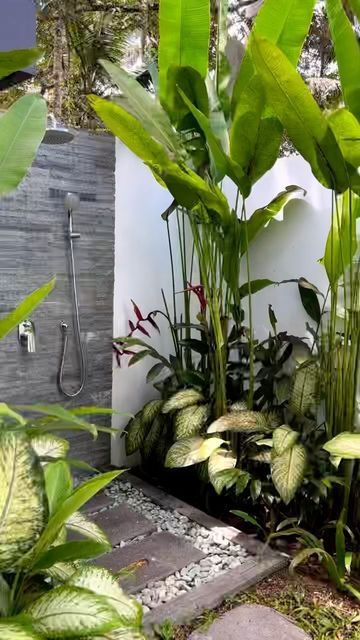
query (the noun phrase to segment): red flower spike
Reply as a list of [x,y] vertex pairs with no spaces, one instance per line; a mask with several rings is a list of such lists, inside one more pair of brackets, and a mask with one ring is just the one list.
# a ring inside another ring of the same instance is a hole
[[136,328],[142,333],[148,337],[151,337],[147,330],[142,326],[140,325],[142,324],[138,323]]
[[133,332],[137,329],[136,328],[134,324],[130,319],[129,322],[130,331]]
[[186,290],[186,291],[194,293],[197,297],[199,301],[200,305],[200,313],[203,314],[206,312],[207,305],[207,301],[204,294],[204,287],[201,285],[195,285],[195,286],[188,282],[188,286]]
[[138,320],[140,321],[144,320],[143,316],[139,308],[133,300],[131,300],[135,314]]

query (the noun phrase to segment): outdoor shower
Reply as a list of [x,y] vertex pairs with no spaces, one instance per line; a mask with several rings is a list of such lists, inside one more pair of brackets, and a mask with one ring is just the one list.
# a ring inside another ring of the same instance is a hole
[[70,274],[72,285],[72,291],[74,306],[74,333],[80,360],[80,385],[76,391],[72,392],[66,391],[64,387],[64,369],[68,344],[68,324],[62,320],[60,325],[63,337],[63,346],[58,377],[58,383],[60,391],[68,398],[76,398],[82,391],[86,382],[87,370],[84,346],[81,339],[81,333],[79,307],[77,289],[74,253],[74,240],[79,239],[81,235],[73,231],[73,212],[79,208],[80,200],[78,195],[70,192],[68,192],[65,197],[64,205],[68,216],[67,238],[69,242],[70,256]]

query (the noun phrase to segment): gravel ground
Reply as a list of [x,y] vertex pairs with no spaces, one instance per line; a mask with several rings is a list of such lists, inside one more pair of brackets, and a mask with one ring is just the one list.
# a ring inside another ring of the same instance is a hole
[[[173,510],[167,510],[154,503],[141,491],[135,488],[129,482],[115,481],[104,491],[114,499],[113,508],[120,503],[124,503],[150,520],[156,525],[158,532],[167,531],[188,541],[208,556],[197,563],[192,563],[163,580],[151,582],[136,596],[143,606],[145,611],[154,608],[203,584],[210,581],[219,575],[242,564],[249,555],[244,548],[228,540],[221,535],[195,523],[185,516]],[[131,544],[140,540],[138,538],[122,544]]]

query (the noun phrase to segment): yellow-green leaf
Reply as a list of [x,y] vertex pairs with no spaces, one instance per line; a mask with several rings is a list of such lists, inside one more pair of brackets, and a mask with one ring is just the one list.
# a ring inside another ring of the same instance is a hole
[[0,118],[0,196],[4,195],[15,189],[25,176],[33,161],[37,150],[45,134],[47,110],[45,99],[35,94],[28,94],[17,100]]
[[119,622],[118,615],[115,609],[108,603],[106,599],[87,590],[72,586],[54,588],[33,602],[21,612],[32,622],[35,630],[47,639],[64,637],[69,638],[85,637],[90,635],[103,634],[115,628]]
[[182,409],[176,413],[174,421],[174,430],[176,440],[193,436],[199,434],[205,424],[208,417],[208,405],[200,405],[198,406],[190,406]]
[[271,466],[272,479],[275,487],[283,500],[287,505],[292,500],[302,483],[305,472],[307,460],[307,455],[305,447],[301,444],[296,444],[287,450],[280,456],[273,452]]
[[0,341],[14,329],[26,318],[30,315],[43,300],[50,294],[54,287],[56,280],[54,278],[47,283],[43,285],[28,296],[10,313],[0,320]]
[[159,86],[161,102],[166,106],[169,100],[169,87],[172,68],[177,67],[193,67],[205,79],[208,69],[208,59],[210,31],[210,0],[162,0],[160,4],[159,21],[160,40],[159,45]]
[[47,514],[47,507],[42,469],[40,463],[31,447],[29,438],[24,434],[7,431],[0,431],[0,571],[12,569],[32,547],[38,539],[45,526]]
[[318,106],[305,83],[281,50],[272,43],[262,38],[252,38],[252,58],[256,66],[257,71],[263,83],[268,102],[282,123],[295,146],[301,154],[309,163],[315,176],[324,186],[342,192],[349,186],[348,170],[334,135],[326,118]]
[[73,585],[90,591],[100,596],[105,597],[108,602],[117,612],[120,618],[119,625],[134,626],[141,624],[142,616],[142,609],[140,604],[133,598],[125,594],[119,585],[117,577],[105,568],[93,566],[87,566],[81,568],[73,574],[68,582],[69,585]]
[[164,404],[162,409],[162,413],[166,414],[174,411],[182,409],[188,406],[195,405],[204,401],[203,395],[198,391],[194,389],[185,389],[179,391],[170,397]]
[[224,443],[224,440],[216,437],[206,439],[199,437],[191,437],[175,442],[169,450],[166,457],[165,466],[169,468],[185,467],[202,462],[208,459],[212,453]]
[[277,455],[281,455],[287,451],[291,447],[295,444],[298,439],[300,434],[292,430],[289,426],[284,424],[274,430],[273,437],[273,449]]

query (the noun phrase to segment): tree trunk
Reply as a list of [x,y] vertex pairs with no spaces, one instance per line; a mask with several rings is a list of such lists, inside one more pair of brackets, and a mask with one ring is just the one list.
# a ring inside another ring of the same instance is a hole
[[56,20],[54,37],[53,58],[53,70],[54,88],[53,111],[55,118],[61,120],[63,95],[63,57],[65,33],[64,24],[62,19],[59,15]]

